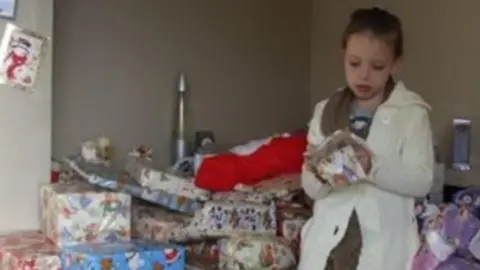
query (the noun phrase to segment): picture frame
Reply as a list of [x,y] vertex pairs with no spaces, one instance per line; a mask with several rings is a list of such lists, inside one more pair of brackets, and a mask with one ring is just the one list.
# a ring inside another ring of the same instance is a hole
[[0,64],[0,84],[4,84],[24,90],[32,90],[35,88],[40,67],[45,52],[45,48],[48,38],[27,29],[21,28],[11,23],[8,22],[2,39],[0,45],[0,59],[4,60]]
[[14,20],[16,16],[17,10],[17,4],[18,0],[0,0],[0,18],[11,20]]

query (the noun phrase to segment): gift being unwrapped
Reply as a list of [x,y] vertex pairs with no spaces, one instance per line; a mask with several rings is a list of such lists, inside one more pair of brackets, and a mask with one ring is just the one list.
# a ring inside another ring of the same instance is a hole
[[130,240],[131,206],[131,197],[124,193],[110,192],[99,190],[84,182],[71,182],[67,183],[47,184],[41,187],[41,210],[42,214],[41,227],[46,236],[60,246],[78,243],[121,239],[126,240]]
[[365,166],[367,163],[371,166],[373,154],[366,144],[364,140],[350,132],[340,130],[325,139],[323,143],[317,147],[309,146],[305,155],[307,168],[313,172],[333,186],[348,184],[353,184],[359,181],[367,180],[368,177]]
[[296,265],[296,259],[292,250],[283,238],[271,236],[245,235],[238,235],[233,237],[222,239],[218,241],[220,255],[219,260],[219,269],[267,270],[274,269],[284,270],[293,269]]
[[185,242],[192,239],[199,239],[198,231],[190,230],[190,224],[192,220],[192,216],[183,213],[173,212],[156,207],[152,207],[140,205],[135,205],[132,211],[132,226],[138,237],[161,242]]
[[177,245],[159,243],[141,240],[133,240],[131,241],[122,241],[98,243],[84,244],[72,246],[62,249],[61,254],[61,258],[64,269],[114,269],[119,270],[144,269],[161,270],[166,269],[177,270],[181,270],[185,269],[185,249]]
[[57,252],[57,247],[43,234],[39,231],[20,231],[6,234],[0,235],[0,269],[5,270],[21,270],[25,269],[48,270],[61,270],[61,263],[60,258]]
[[167,193],[185,197],[196,200],[205,201],[210,198],[210,192],[206,190],[196,187],[193,182],[193,178],[188,178],[176,175],[172,173],[158,170],[154,168],[151,157],[145,154],[150,151],[140,147],[128,155],[125,170],[138,182],[140,186],[153,190],[161,190],[167,192]]
[[274,202],[268,205],[262,204],[243,202],[215,201],[208,201],[201,210],[197,211],[194,216],[191,224],[192,230],[196,230],[207,237],[226,237],[234,234],[249,233],[275,235],[277,227],[275,214],[276,208]]

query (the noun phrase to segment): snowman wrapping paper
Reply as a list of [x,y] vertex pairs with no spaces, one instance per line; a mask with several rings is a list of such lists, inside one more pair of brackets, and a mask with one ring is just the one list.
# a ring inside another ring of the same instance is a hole
[[145,240],[133,240],[131,241],[117,241],[113,243],[82,244],[65,248],[61,252],[60,256],[62,263],[63,270],[109,270],[113,269],[120,270],[181,270],[185,269],[185,249],[181,246],[170,244],[157,243]]
[[131,197],[125,193],[107,192],[103,190],[99,190],[86,183],[78,181],[66,183],[48,184],[43,185],[40,192],[41,206],[41,228],[48,238],[60,247],[78,243],[91,243],[105,241],[130,240],[131,220]]
[[6,26],[5,31],[0,46],[0,56],[2,60],[2,63],[0,67],[0,83],[9,85],[24,90],[33,90],[36,84],[37,78],[45,48],[48,39],[32,31],[21,28],[9,22]]

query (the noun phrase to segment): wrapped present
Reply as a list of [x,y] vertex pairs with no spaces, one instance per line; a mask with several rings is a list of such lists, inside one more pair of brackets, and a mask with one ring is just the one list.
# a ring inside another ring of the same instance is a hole
[[191,225],[201,233],[208,237],[225,237],[233,234],[246,233],[251,233],[275,235],[277,226],[275,213],[276,208],[273,202],[269,205],[243,202],[213,201],[208,201],[201,210],[196,212],[192,221]]
[[221,201],[233,203],[243,203],[241,202],[250,203],[263,204],[268,205],[272,203],[274,198],[271,194],[266,194],[258,192],[233,191],[228,191],[224,192],[216,192],[211,195],[211,200],[216,201]]
[[480,270],[480,263],[472,260],[468,260],[460,257],[453,256],[447,260],[439,265],[435,270]]
[[283,237],[289,243],[293,250],[297,251],[297,256],[300,247],[300,243],[301,231],[304,225],[308,220],[311,216],[311,211],[308,210],[300,206],[285,206],[277,208],[277,235]]
[[269,197],[280,198],[294,194],[302,189],[300,174],[289,174],[287,175],[282,175],[267,179],[260,182],[256,184],[250,186],[241,184],[237,184],[233,190],[239,191],[250,192],[256,192],[268,195]]
[[27,270],[31,269],[42,270],[61,270],[61,265],[60,258],[57,252],[57,247],[43,234],[39,231],[21,231],[0,235],[0,269],[5,270]]
[[83,182],[71,182],[67,183],[48,184],[41,187],[41,205],[42,219],[41,221],[42,229],[49,238],[60,246],[84,242],[90,242],[121,239],[126,240],[130,240],[131,206],[131,199],[130,195],[124,193],[108,192],[101,190],[96,190],[88,184]]
[[84,179],[88,181],[89,183],[109,189],[128,193],[134,197],[139,198],[175,211],[190,213],[202,208],[202,203],[198,200],[175,194],[169,193],[163,190],[152,190],[148,188],[142,187],[137,183],[133,179],[128,173],[114,170],[107,167],[84,162],[81,157],[71,157],[64,159],[68,166]]
[[471,188],[464,189],[455,193],[453,197],[453,201],[455,204],[469,208],[477,218],[480,218],[480,188],[478,187],[469,187]]
[[189,229],[193,217],[184,213],[173,212],[159,208],[144,206],[139,206],[135,205],[132,212],[132,226],[137,236],[142,238],[149,239],[161,242],[185,242],[192,239],[199,239],[198,231]]
[[112,157],[112,148],[111,144],[110,139],[104,137],[100,137],[100,138],[83,142],[81,148],[81,155],[84,160],[89,163],[97,164],[101,164],[105,166],[110,166],[111,161]]
[[480,207],[480,188],[478,187],[470,187],[472,188],[467,188],[459,191],[454,194],[453,198],[452,198],[454,203],[458,205],[465,206],[473,208]]
[[411,270],[433,270],[437,269],[438,265],[446,260],[453,255],[456,249],[455,245],[446,241],[438,230],[433,229],[428,231],[424,235],[424,240],[421,247],[415,257],[413,261]]
[[307,167],[321,178],[325,180],[333,186],[349,184],[353,184],[359,181],[367,180],[368,177],[365,169],[369,169],[371,166],[373,154],[361,138],[347,131],[340,130],[325,139],[322,144],[317,147],[309,147],[305,155]]
[[421,235],[427,235],[427,233],[434,231],[438,233],[442,239],[450,244],[454,245],[456,254],[467,258],[474,256],[478,256],[480,252],[479,234],[480,230],[480,222],[473,214],[467,206],[459,206],[455,204],[449,204],[433,205],[426,202],[416,205],[416,212],[421,228]]
[[174,174],[161,171],[154,168],[150,158],[146,157],[142,157],[141,153],[136,153],[140,150],[136,152],[130,153],[128,157],[127,156],[126,171],[143,187],[148,188],[151,190],[161,190],[171,194],[175,194],[179,196],[183,196],[192,199],[197,199],[203,201],[210,199],[210,192],[206,190],[196,187],[193,182],[193,178],[182,177]]
[[192,243],[185,245],[187,252],[187,257],[188,261],[198,260],[203,262],[207,262],[218,263],[219,253],[217,241],[204,241],[202,242]]
[[207,261],[203,261],[200,259],[192,259],[194,260],[189,260],[186,264],[185,270],[217,270],[218,268],[218,262]]
[[64,270],[77,269],[97,269],[101,270],[105,269],[126,270],[136,269],[139,270],[161,270],[165,269],[176,270],[181,270],[185,269],[185,250],[183,247],[171,244],[165,244],[139,240],[134,240],[130,241],[120,241],[109,243],[108,242],[92,244],[83,244],[69,247],[62,249],[61,254],[62,265]]
[[287,242],[283,239],[278,237],[262,236],[257,236],[253,235],[247,236],[238,236],[222,239],[218,241],[220,254],[219,261],[219,269],[234,269],[257,270],[285,269],[286,270],[294,268],[296,265],[296,259],[294,254]]
[[451,204],[444,209],[441,215],[441,221],[442,232],[445,238],[449,240],[453,241],[457,248],[456,253],[464,257],[469,257],[471,254],[470,250],[469,250],[471,242],[478,233],[480,229],[480,222],[472,213],[468,208],[460,206],[460,207]]
[[134,180],[138,182],[140,186],[148,186],[147,183],[142,182],[143,178],[142,177],[142,169],[146,168],[150,168],[154,167],[152,158],[153,150],[144,146],[140,146],[132,151],[127,155],[125,166],[125,171],[129,173],[133,178]]

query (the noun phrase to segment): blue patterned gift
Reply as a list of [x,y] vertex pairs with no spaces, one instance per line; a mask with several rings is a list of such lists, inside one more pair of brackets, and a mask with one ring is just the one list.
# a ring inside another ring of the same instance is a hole
[[173,210],[186,213],[192,213],[202,208],[202,204],[200,201],[180,195],[169,193],[163,190],[153,190],[139,185],[131,176],[124,172],[114,170],[108,167],[87,163],[79,156],[64,158],[67,165],[74,171],[92,184],[95,185],[112,190],[125,192],[130,194],[131,196],[142,199],[167,208]]
[[41,229],[49,239],[59,246],[70,245],[72,244],[120,240],[130,240],[131,222],[131,196],[125,193],[106,191],[81,181],[41,185],[40,190],[41,212]]
[[113,269],[118,270],[181,270],[185,269],[185,249],[177,245],[151,242],[144,240],[126,241],[108,242],[93,244],[83,244],[64,248],[60,253],[63,270],[109,270]]

